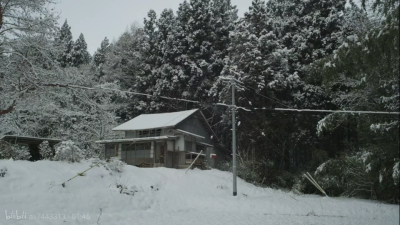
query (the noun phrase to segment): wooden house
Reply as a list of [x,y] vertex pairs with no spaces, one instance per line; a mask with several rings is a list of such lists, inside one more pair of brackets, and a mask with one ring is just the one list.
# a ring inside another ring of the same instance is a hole
[[197,155],[202,151],[200,155],[200,161],[209,167],[216,167],[221,159],[223,159],[228,153],[218,147],[218,140],[204,116],[199,109],[168,113],[148,114],[143,114],[112,129],[113,131],[124,132],[126,136],[122,139],[106,140],[97,141],[97,143],[105,144],[105,158],[118,157],[123,161],[130,165],[146,165],[150,167],[184,168],[190,165]]

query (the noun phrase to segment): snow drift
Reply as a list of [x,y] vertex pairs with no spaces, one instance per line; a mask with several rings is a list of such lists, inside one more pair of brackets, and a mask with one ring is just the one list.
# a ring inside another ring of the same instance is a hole
[[238,196],[232,197],[232,173],[215,170],[204,171],[192,170],[185,175],[185,170],[161,168],[139,168],[132,166],[125,166],[122,173],[111,173],[103,167],[96,167],[86,172],[84,176],[79,176],[67,183],[65,187],[60,186],[65,181],[90,167],[91,162],[72,163],[48,161],[27,162],[23,161],[0,160],[0,168],[7,168],[6,174],[0,178],[0,224],[129,224],[142,225],[217,224],[358,224],[380,224],[384,225],[399,224],[399,206],[384,204],[379,202],[355,199],[322,197],[314,195],[297,195],[267,188],[260,188],[238,179]]

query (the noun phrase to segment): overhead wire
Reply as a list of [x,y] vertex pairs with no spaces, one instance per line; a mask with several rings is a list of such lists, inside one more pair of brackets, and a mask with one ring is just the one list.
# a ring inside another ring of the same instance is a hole
[[[288,106],[286,106],[290,108],[268,108],[264,107],[262,108],[252,107],[248,107],[234,106],[226,104],[220,103],[213,103],[209,105],[219,106],[234,107],[238,109],[247,110],[247,111],[256,110],[278,111],[307,112],[311,112],[313,113],[317,112],[322,113],[341,113],[364,114],[381,114],[400,115],[400,112],[373,111],[358,111],[350,110],[352,111],[346,110],[332,110],[298,109],[293,109]],[[93,88],[76,85],[72,85],[50,84],[43,84],[43,86],[51,86],[58,87],[73,88],[91,90],[101,90],[118,92],[123,93],[143,96],[150,97],[158,97],[158,98],[171,100],[180,101],[202,104],[200,101],[190,100],[189,99],[173,98],[159,95],[155,96],[154,95],[137,92],[119,90],[110,88],[98,87]],[[266,96],[260,94],[256,92],[257,94],[266,98],[270,100],[277,101],[277,99],[275,100]],[[283,103],[277,103],[284,105]]]
[[[273,134],[281,143],[282,144],[284,145],[284,142],[273,132],[270,133]],[[269,138],[265,136],[265,138],[277,149],[281,149],[277,147],[272,141],[268,139]],[[263,120],[262,116],[256,111],[254,111],[256,115],[257,116],[262,120]],[[240,113],[251,123],[250,119],[242,112]],[[276,151],[278,150],[272,149],[274,150],[285,157],[283,153]],[[243,97],[248,101],[250,100],[245,96],[242,94]],[[290,159],[287,157],[286,155],[287,159]]]
[[244,84],[242,84],[241,87],[242,87],[249,90],[252,89],[250,90],[254,91],[254,93],[262,97],[275,102],[289,108],[291,107],[287,105],[279,101],[280,100],[274,97],[268,97],[259,93],[256,89],[249,87],[244,86]]

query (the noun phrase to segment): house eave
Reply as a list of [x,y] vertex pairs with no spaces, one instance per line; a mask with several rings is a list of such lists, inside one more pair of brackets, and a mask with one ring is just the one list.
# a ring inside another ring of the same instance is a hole
[[165,129],[174,128],[174,126],[162,126],[160,127],[153,127],[142,129],[137,129],[131,128],[133,129],[119,129],[113,128],[112,131],[133,131],[146,130],[161,129]]
[[214,147],[214,146],[204,142],[197,142],[197,144],[203,145],[209,147]]
[[174,129],[171,131],[173,131],[186,135],[192,136],[198,138],[205,139],[205,137],[203,136],[198,135],[190,132],[179,129]]
[[155,137],[135,138],[116,139],[106,140],[101,140],[94,142],[99,144],[116,143],[127,143],[147,141],[154,141],[163,140],[176,139],[180,137],[174,136],[157,136]]
[[47,141],[51,143],[58,143],[62,141],[63,140],[58,139],[46,138],[42,138],[26,136],[10,135],[5,135],[1,137],[0,136],[0,140],[8,141],[21,142],[39,143],[44,142],[42,141]]

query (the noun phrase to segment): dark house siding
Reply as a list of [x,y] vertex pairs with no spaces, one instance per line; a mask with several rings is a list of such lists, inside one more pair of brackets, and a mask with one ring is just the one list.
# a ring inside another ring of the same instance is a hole
[[198,135],[205,137],[204,143],[213,144],[211,140],[211,135],[206,129],[200,121],[199,119],[193,116],[192,116],[179,123],[176,127],[176,129],[184,130],[185,131]]

